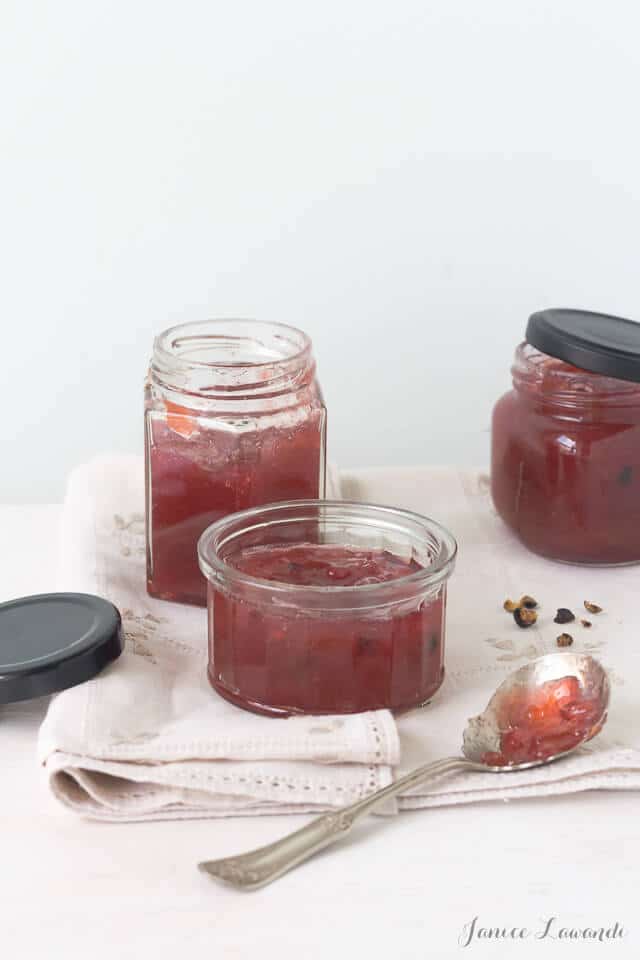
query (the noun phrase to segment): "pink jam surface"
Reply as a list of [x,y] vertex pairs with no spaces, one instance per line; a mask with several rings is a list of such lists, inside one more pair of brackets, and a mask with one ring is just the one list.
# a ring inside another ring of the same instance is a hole
[[348,587],[379,583],[400,578],[417,572],[422,568],[414,559],[404,560],[388,551],[356,549],[339,545],[323,544],[292,544],[283,546],[263,546],[245,549],[239,557],[229,560],[235,568],[255,577],[295,585]]
[[307,417],[291,427],[275,427],[246,432],[212,428],[188,434],[189,416],[174,416],[174,427],[159,418],[153,420],[149,428],[152,442],[147,442],[149,518],[148,592],[153,596],[173,601],[206,605],[206,581],[200,571],[197,556],[197,541],[209,524],[228,514],[251,507],[282,500],[320,497],[323,480],[324,414],[320,406],[309,408]]
[[516,687],[499,705],[497,711],[497,722],[501,733],[500,752],[486,752],[481,759],[489,765],[502,766],[530,762],[547,758],[571,749],[578,743],[594,736],[602,726],[601,707],[598,697],[590,697],[582,691],[579,680],[575,677],[567,677],[549,681],[533,692],[527,688]]
[[[376,609],[333,610],[331,594],[327,595],[322,611],[305,608],[303,597],[298,609],[233,596],[209,584],[209,679],[218,692],[240,706],[260,712],[284,715],[294,713],[347,713],[382,708],[403,710],[429,701],[443,680],[445,587],[435,597],[417,598],[394,605],[392,599]],[[249,576],[301,586],[354,587],[397,580],[422,569],[415,560],[405,560],[386,551],[309,543],[247,548],[226,561]]]

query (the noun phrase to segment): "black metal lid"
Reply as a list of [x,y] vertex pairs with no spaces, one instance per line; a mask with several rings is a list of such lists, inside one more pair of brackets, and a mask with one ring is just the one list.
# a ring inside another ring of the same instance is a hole
[[526,341],[543,352],[582,369],[618,379],[640,382],[640,323],[614,316],[587,311],[570,309],[549,309],[532,314],[529,319],[526,334]]
[[123,644],[120,614],[113,604],[97,596],[72,593],[52,593],[21,598],[0,604],[0,704],[29,699],[59,691],[91,679],[122,652]]

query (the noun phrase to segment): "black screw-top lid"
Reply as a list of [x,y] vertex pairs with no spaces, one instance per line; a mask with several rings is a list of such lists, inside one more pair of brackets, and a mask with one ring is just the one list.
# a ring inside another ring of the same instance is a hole
[[113,604],[97,596],[72,593],[54,593],[21,598],[0,604],[0,704],[29,699],[59,691],[91,679],[123,651],[121,616]]
[[529,319],[526,334],[528,343],[545,353],[582,369],[619,379],[640,382],[640,323],[614,316],[587,311],[571,309],[549,309],[532,314]]

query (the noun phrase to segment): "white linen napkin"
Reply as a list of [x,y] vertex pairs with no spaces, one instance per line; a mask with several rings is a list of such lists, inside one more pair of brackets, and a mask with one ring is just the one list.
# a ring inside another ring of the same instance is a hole
[[387,710],[342,717],[269,719],[236,708],[212,692],[206,676],[207,644],[206,610],[152,599],[146,593],[144,527],[144,476],[141,458],[103,458],[76,470],[70,478],[62,521],[59,589],[101,594],[115,603],[122,613],[126,639],[126,651],[96,679],[66,691],[53,698],[39,736],[38,751],[53,792],[62,802],[83,815],[108,820],[135,820],[312,810],[341,805],[391,781],[391,766],[400,759],[396,726]]
[[[552,563],[528,553],[496,517],[490,503],[486,476],[452,469],[365,470],[342,474],[341,493],[346,498],[403,506],[437,518],[455,533],[460,547],[458,566],[449,586],[445,682],[431,704],[395,720],[386,711],[345,717],[274,720],[239,711],[212,693],[206,679],[206,612],[150,599],[145,593],[142,467],[139,458],[109,458],[79,469],[71,476],[62,524],[61,589],[83,590],[109,596],[123,612],[127,638],[127,652],[94,681],[61,693],[53,700],[40,733],[38,750],[52,789],[61,801],[84,815],[113,821],[317,810],[340,805],[382,785],[420,763],[459,753],[466,718],[479,712],[507,673],[537,656],[557,649],[555,639],[563,629],[552,622],[556,607],[568,606],[578,614],[586,598],[604,606],[590,630],[572,624],[573,650],[593,652],[608,669],[613,687],[610,717],[603,733],[576,755],[549,766],[520,773],[490,774],[466,773],[423,786],[399,800],[400,809],[571,792],[595,788],[628,789],[640,787],[640,711],[637,694],[640,663],[637,602],[640,568],[595,569]],[[542,604],[538,625],[522,631],[502,609],[503,599],[532,593]]]

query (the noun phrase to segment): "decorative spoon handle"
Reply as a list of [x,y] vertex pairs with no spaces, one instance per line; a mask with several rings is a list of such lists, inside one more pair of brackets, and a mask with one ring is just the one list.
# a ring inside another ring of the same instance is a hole
[[244,854],[228,858],[199,863],[199,869],[240,889],[256,889],[273,881],[320,850],[332,844],[349,832],[354,823],[384,801],[430,779],[462,768],[484,769],[481,765],[461,758],[449,758],[423,765],[391,784],[343,808],[319,816],[300,829],[270,844]]

